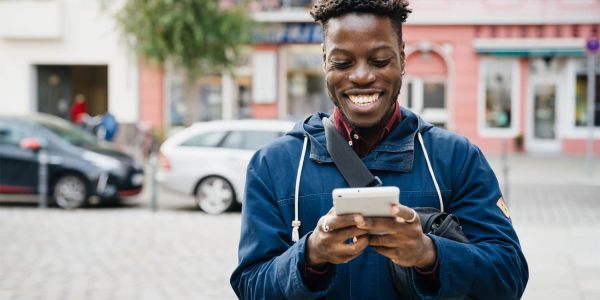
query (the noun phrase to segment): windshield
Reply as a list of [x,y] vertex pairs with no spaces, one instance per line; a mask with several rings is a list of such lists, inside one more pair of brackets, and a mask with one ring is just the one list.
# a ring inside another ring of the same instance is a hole
[[86,131],[81,128],[74,125],[64,120],[51,118],[40,117],[35,119],[36,123],[49,130],[64,140],[74,145],[81,146],[92,145],[96,145],[97,141],[95,137]]

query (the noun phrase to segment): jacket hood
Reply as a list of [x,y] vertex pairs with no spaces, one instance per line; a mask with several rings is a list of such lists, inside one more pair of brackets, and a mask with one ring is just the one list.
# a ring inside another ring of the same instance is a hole
[[[401,120],[375,149],[362,159],[368,167],[378,169],[391,169],[386,167],[379,167],[373,162],[377,153],[387,153],[391,154],[409,152],[413,152],[417,132],[424,133],[435,126],[425,121],[408,109],[401,107],[400,112],[402,117]],[[303,121],[296,124],[294,127],[287,135],[302,139],[307,135],[310,141],[310,158],[320,162],[333,162],[326,148],[325,134],[322,122],[322,118],[330,116],[326,113],[318,112],[308,117]]]

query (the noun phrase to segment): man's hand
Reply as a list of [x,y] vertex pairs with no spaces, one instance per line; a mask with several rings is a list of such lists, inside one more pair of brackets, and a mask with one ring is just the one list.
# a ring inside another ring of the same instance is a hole
[[[328,263],[337,264],[348,262],[361,254],[368,244],[368,227],[361,214],[357,214],[343,215],[337,216],[332,208],[325,216],[321,217],[315,229],[308,239],[307,244],[307,248],[306,263],[312,267],[324,265]],[[322,225],[325,223],[329,227],[327,233],[323,230]],[[353,243],[345,243],[352,238]],[[356,226],[360,225],[362,229]]]
[[413,222],[408,223],[407,220],[413,219],[413,209],[402,205],[394,205],[391,207],[394,218],[366,218],[365,223],[371,230],[379,232],[390,232],[390,234],[378,235],[369,235],[369,245],[373,247],[377,252],[389,258],[396,264],[406,267],[410,267],[414,266],[423,269],[429,269],[433,267],[437,259],[437,255],[435,247],[431,239],[423,233],[418,215],[415,211],[416,217]]

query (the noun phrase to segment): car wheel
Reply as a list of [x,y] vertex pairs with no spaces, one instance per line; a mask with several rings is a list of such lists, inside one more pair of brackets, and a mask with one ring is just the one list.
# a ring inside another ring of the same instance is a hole
[[215,215],[223,213],[233,207],[235,202],[235,194],[232,185],[225,179],[220,177],[213,176],[203,179],[197,186],[195,193],[196,202],[200,209],[209,214]]
[[59,178],[55,183],[53,187],[53,195],[57,205],[64,209],[74,209],[82,206],[86,203],[87,197],[87,188],[85,182],[81,178],[74,175],[66,175]]

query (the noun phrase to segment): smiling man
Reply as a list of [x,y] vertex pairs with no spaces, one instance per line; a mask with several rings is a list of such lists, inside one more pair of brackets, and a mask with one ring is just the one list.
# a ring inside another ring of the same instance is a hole
[[[330,116],[324,113],[316,113],[300,123],[284,137],[258,151],[248,167],[238,265],[231,278],[231,284],[238,297],[245,299],[414,299],[422,298],[455,299],[519,299],[523,293],[528,277],[527,264],[503,201],[497,180],[480,150],[463,137],[433,126],[397,103],[404,71],[405,60],[402,25],[410,12],[407,1],[321,0],[316,3],[311,14],[324,28],[323,64],[329,96],[335,107],[331,118],[336,128],[373,174],[380,178],[384,186],[395,186],[401,189],[400,203],[390,209],[391,218],[367,218],[360,215],[336,215],[332,208],[332,189],[348,186],[327,150],[322,120]],[[423,232],[412,207],[437,207],[458,216],[469,243],[462,243]],[[371,235],[371,231],[388,232],[384,235]],[[398,274],[399,266],[409,271]],[[431,160],[432,170],[427,167]]]

